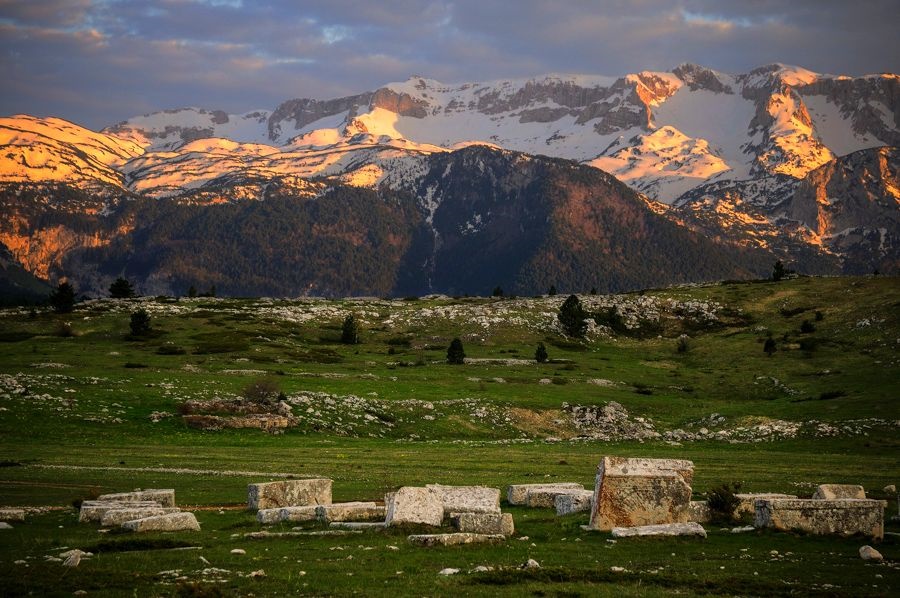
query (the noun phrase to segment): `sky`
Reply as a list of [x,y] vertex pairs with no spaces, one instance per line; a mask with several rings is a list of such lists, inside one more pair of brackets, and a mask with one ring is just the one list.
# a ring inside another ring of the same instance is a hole
[[235,113],[274,108],[284,100],[301,97],[325,99],[362,92],[417,75],[452,83],[563,73],[619,75],[646,70],[670,70],[685,61],[736,74],[775,62],[797,65],[817,72],[850,75],[900,71],[899,0],[891,0],[357,0],[0,0],[0,116],[20,113],[61,117],[94,129],[157,110],[196,106]]

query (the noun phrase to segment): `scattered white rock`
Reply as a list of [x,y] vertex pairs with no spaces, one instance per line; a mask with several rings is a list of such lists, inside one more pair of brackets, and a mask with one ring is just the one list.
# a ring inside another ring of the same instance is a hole
[[697,536],[705,538],[706,534],[705,530],[699,523],[693,522],[686,523],[675,523],[628,527],[617,527],[612,529],[612,534],[614,538],[620,538],[646,536]]
[[458,574],[460,571],[460,569],[454,568],[445,568],[438,572],[439,576],[440,575],[446,576]]
[[230,550],[230,554],[239,555],[244,555],[246,554],[246,550],[238,548],[237,548]]
[[534,569],[542,567],[537,560],[529,558],[521,567],[523,569]]
[[883,561],[883,555],[878,551],[872,547],[868,545],[863,545],[859,550],[859,554],[862,559],[866,561],[872,561],[879,562]]

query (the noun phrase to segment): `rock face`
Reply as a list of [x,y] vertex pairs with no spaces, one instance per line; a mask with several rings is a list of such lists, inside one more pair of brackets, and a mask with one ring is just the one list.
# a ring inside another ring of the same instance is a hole
[[679,523],[652,525],[629,527],[616,527],[612,529],[612,537],[619,538],[645,536],[697,536],[705,538],[707,534],[704,529],[699,523],[693,522]]
[[386,522],[388,526],[404,523],[426,524],[437,527],[441,525],[444,514],[444,510],[440,495],[430,488],[416,487],[403,487],[386,497]]
[[835,484],[821,484],[811,498],[819,500],[865,499],[866,495],[863,486],[859,485]]
[[269,509],[278,507],[327,505],[332,503],[332,479],[307,479],[305,480],[287,480],[272,482],[252,484],[248,485],[248,506],[249,510]]
[[481,534],[497,534],[505,536],[511,536],[514,532],[514,523],[512,514],[508,513],[456,513],[451,516],[451,524],[460,532],[465,532]]
[[760,528],[769,527],[784,531],[797,530],[818,535],[851,535],[859,533],[880,540],[884,534],[884,515],[885,501],[862,499],[828,500],[816,499],[758,499],[756,503],[755,527]]
[[584,485],[577,483],[551,483],[549,484],[517,484],[508,486],[507,491],[507,500],[510,505],[526,505],[529,493],[546,491],[562,493],[565,491],[573,491],[584,490]]
[[362,521],[385,520],[386,511],[385,507],[376,505],[374,502],[349,502],[347,503],[337,503],[330,505],[324,505],[316,507],[316,517],[319,521],[328,522]]
[[181,510],[176,507],[145,507],[141,508],[133,508],[113,509],[108,511],[103,514],[100,520],[101,526],[106,527],[120,526],[125,522],[144,518],[178,512]]
[[435,534],[413,535],[408,536],[409,543],[415,546],[425,547],[448,546],[477,543],[501,543],[506,540],[505,536],[501,535],[469,533],[453,533],[449,534]]
[[734,495],[740,500],[737,506],[734,513],[735,518],[739,519],[746,515],[755,516],[755,502],[759,499],[798,499],[796,495],[773,493],[739,493]]
[[131,492],[119,493],[100,495],[97,500],[102,501],[130,502],[151,501],[158,503],[160,507],[175,507],[175,489],[148,489]]
[[104,514],[109,511],[118,509],[135,508],[160,508],[159,502],[151,501],[127,501],[123,502],[117,501],[84,501],[81,505],[79,515],[79,522],[100,522]]
[[563,516],[575,513],[590,511],[593,498],[593,491],[586,490],[563,494],[556,495],[554,504],[557,516]]
[[445,515],[462,512],[471,513],[500,513],[500,490],[481,486],[448,486],[436,484],[430,484],[425,486],[438,494],[443,505]]
[[123,528],[131,531],[138,532],[167,531],[200,531],[200,526],[196,518],[193,513],[185,512],[174,513],[149,517],[126,522],[122,524]]
[[693,475],[693,462],[684,460],[609,457],[604,457],[598,468],[590,524],[592,530],[609,530],[615,527],[632,527],[636,526],[687,522],[690,517],[691,482]]
[[0,521],[24,521],[25,517],[25,513],[24,509],[0,509]]

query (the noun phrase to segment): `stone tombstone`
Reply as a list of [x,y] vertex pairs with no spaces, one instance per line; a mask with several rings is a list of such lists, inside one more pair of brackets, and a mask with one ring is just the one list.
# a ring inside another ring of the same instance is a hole
[[650,525],[631,527],[617,527],[612,529],[612,537],[617,538],[640,537],[665,536],[696,536],[706,538],[707,535],[702,525],[696,522],[688,522],[686,523],[677,523]]
[[100,522],[104,514],[109,511],[118,509],[135,508],[160,508],[159,503],[154,501],[119,501],[106,500],[102,501],[83,501],[80,507],[79,514],[79,522]]
[[301,480],[286,480],[273,482],[248,484],[248,509],[255,510],[296,506],[309,506],[326,505],[332,503],[332,479],[303,479]]
[[557,516],[563,516],[571,514],[590,511],[593,498],[593,491],[586,490],[576,491],[570,493],[556,495],[554,504]]
[[384,520],[386,513],[385,507],[376,505],[374,502],[361,502],[336,503],[316,507],[316,518],[320,521],[329,523],[334,522],[363,521]]
[[415,546],[423,547],[450,546],[480,543],[488,543],[495,544],[504,542],[507,537],[497,534],[487,534],[467,533],[459,532],[461,533],[437,534],[425,534],[411,535],[407,538],[409,543]]
[[124,522],[121,527],[130,531],[139,532],[168,531],[200,531],[200,526],[194,514],[189,512],[179,512],[168,514],[148,517],[130,521]]
[[816,491],[813,495],[811,499],[822,500],[861,499],[866,499],[866,493],[862,485],[838,484],[823,484],[818,486]]
[[498,534],[506,536],[511,536],[514,532],[514,522],[511,513],[477,513],[467,512],[465,513],[455,513],[451,515],[451,524],[460,532],[484,534]]
[[563,482],[559,483],[514,484],[507,487],[507,500],[510,505],[525,505],[527,501],[529,493],[534,492],[548,491],[549,492],[556,491],[561,492],[567,490],[585,490],[584,486],[579,483],[570,483]]
[[603,457],[598,467],[589,528],[596,530],[610,530],[615,527],[627,527],[688,522],[690,518],[691,486],[693,475],[693,462],[686,460],[612,457]]
[[453,486],[437,484],[430,484],[425,486],[439,494],[446,515],[459,512],[478,513],[500,513],[500,490],[482,486]]
[[757,499],[756,506],[755,528],[769,528],[785,531],[797,530],[816,535],[845,535],[862,534],[877,540],[884,539],[884,509],[887,503],[881,500],[857,499],[826,500],[821,499]]
[[734,495],[739,501],[734,512],[734,519],[739,520],[746,515],[755,517],[755,504],[758,499],[794,499],[799,498],[795,495],[775,493],[738,493]]
[[386,506],[386,524],[390,526],[404,523],[423,524],[439,527],[443,521],[444,509],[440,494],[429,488],[421,487],[403,487],[389,495],[389,501]]
[[114,509],[106,511],[102,516],[99,523],[103,527],[114,527],[119,526],[125,522],[152,516],[163,515],[181,511],[176,507],[142,507],[138,508],[130,508]]
[[153,501],[158,503],[162,507],[175,507],[175,489],[147,489],[128,492],[101,495],[96,499],[100,501],[131,502]]

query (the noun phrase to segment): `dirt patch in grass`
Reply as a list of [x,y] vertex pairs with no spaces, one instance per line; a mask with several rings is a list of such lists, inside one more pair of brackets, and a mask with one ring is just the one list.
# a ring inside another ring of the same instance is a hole
[[512,407],[508,409],[508,414],[514,427],[534,436],[553,436],[563,438],[568,438],[574,436],[574,432],[568,422],[568,417],[562,411],[556,410],[537,411],[528,409]]

